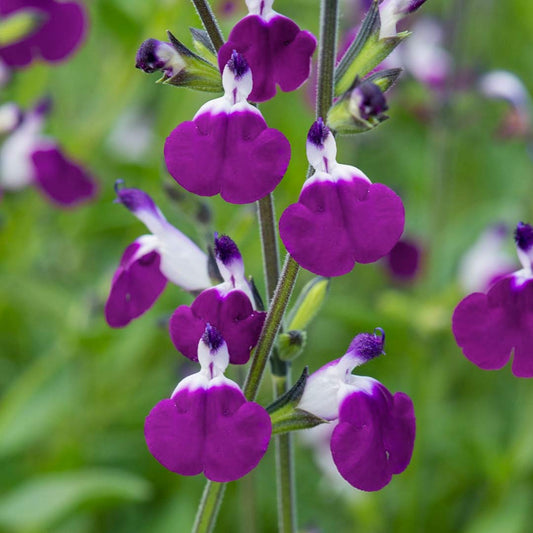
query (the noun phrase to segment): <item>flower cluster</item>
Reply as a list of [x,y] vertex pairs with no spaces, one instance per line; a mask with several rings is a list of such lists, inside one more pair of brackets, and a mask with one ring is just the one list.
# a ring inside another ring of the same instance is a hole
[[486,293],[475,293],[468,296],[459,303],[453,314],[452,327],[456,341],[467,358],[479,367],[486,370],[500,369],[507,364],[513,351],[514,355],[512,366],[512,373],[518,377],[533,377],[533,228],[528,224],[520,222],[516,227],[515,236],[518,256],[523,268],[498,280]]

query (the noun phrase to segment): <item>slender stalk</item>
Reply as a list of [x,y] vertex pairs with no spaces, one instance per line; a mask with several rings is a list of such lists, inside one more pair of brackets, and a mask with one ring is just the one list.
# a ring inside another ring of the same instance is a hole
[[224,39],[220,28],[209,3],[207,0],[192,0],[204,27],[210,38],[214,47],[218,51],[224,43]]
[[207,481],[197,513],[196,519],[193,528],[192,533],[209,533],[213,531],[220,506],[224,495],[226,484],[209,481]]
[[274,210],[273,195],[269,195],[261,199],[257,202],[258,208],[258,215],[263,254],[263,259],[268,300],[272,300],[279,276],[279,258],[276,227],[276,222]]
[[334,72],[336,57],[336,49],[338,18],[338,0],[322,0],[321,4],[318,69],[318,85],[317,90],[316,113],[317,118],[321,117],[325,120],[329,109],[332,103],[334,91]]

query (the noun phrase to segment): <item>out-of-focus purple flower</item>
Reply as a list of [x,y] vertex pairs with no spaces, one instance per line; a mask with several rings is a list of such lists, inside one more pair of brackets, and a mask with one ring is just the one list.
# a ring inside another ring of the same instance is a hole
[[170,471],[183,475],[196,475],[203,472],[208,479],[218,482],[229,482],[240,478],[256,467],[266,452],[272,432],[270,417],[264,408],[253,402],[248,402],[237,384],[224,376],[229,360],[228,350],[224,339],[214,327],[208,324],[197,346],[197,357],[202,369],[180,382],[169,399],[159,401],[146,418],[144,431],[148,449],[158,462]]
[[392,278],[404,282],[411,281],[416,278],[420,268],[421,256],[420,246],[415,241],[407,239],[402,239],[396,244],[385,258],[385,264]]
[[379,4],[380,20],[381,23],[380,38],[395,37],[397,34],[396,26],[399,21],[415,11],[427,0],[384,0]]
[[307,142],[307,157],[315,172],[305,183],[297,203],[290,205],[281,216],[279,226],[281,239],[289,252],[300,265],[314,273],[325,276],[338,276],[350,272],[356,263],[368,263],[376,261],[388,253],[399,239],[403,231],[405,215],[401,199],[389,188],[381,184],[373,184],[364,173],[355,167],[336,163],[336,144],[333,136],[320,118],[310,129]]
[[487,73],[480,77],[478,84],[479,91],[488,98],[504,100],[510,104],[511,108],[504,118],[503,122],[499,129],[499,134],[503,137],[523,137],[531,133],[532,120],[531,119],[531,98],[527,89],[521,80],[514,74],[508,71],[502,70],[495,70]]
[[4,117],[7,122],[11,121],[11,131],[0,149],[0,189],[11,191],[18,190],[29,185],[35,185],[46,197],[59,206],[70,207],[93,198],[97,192],[97,185],[93,177],[79,164],[68,158],[53,139],[43,136],[42,132],[45,118],[50,108],[50,101],[46,99],[40,102],[32,109],[24,113],[18,110],[18,116],[12,112],[10,118],[8,109]]
[[174,47],[169,43],[150,38],[144,41],[139,48],[136,55],[136,68],[140,69],[147,73],[152,73],[158,70],[162,70],[167,78],[173,77],[186,67],[186,63]]
[[227,344],[231,364],[244,364],[248,362],[252,348],[256,345],[265,319],[265,312],[254,311],[252,294],[244,273],[244,267],[241,255],[235,243],[227,236],[217,237],[215,239],[215,252],[218,268],[225,282],[201,293],[190,306],[183,305],[177,308],[170,320],[169,327],[171,339],[176,347],[184,356],[196,361],[197,354],[196,349],[198,340],[208,323],[219,329]]
[[401,44],[398,50],[398,58],[404,68],[417,80],[432,89],[439,90],[444,88],[451,75],[453,67],[453,59],[443,45],[444,39],[444,31],[442,25],[434,19],[428,18],[421,18],[412,28],[412,35]]
[[466,293],[487,291],[496,281],[516,270],[517,262],[506,252],[505,247],[508,237],[508,232],[505,226],[499,224],[490,227],[485,230],[474,244],[463,256],[459,264],[458,275],[459,282]]
[[475,293],[468,296],[459,303],[454,312],[452,320],[452,328],[456,341],[467,358],[479,367],[486,370],[496,370],[506,365],[513,351],[512,373],[518,377],[533,377],[533,273],[532,269],[533,255],[533,229],[529,224],[518,223],[515,235],[518,256],[524,268],[495,283],[489,290],[487,294]]
[[167,280],[187,290],[201,290],[212,285],[208,273],[208,257],[187,237],[167,221],[150,196],[138,189],[117,188],[117,201],[121,203],[146,225],[152,234],[140,237],[127,247],[112,280],[110,292],[105,308],[105,314],[108,324],[113,327],[124,327],[132,320],[147,311],[155,302],[166,286]]
[[228,202],[236,204],[252,203],[272,192],[281,180],[287,168],[290,157],[290,144],[281,132],[268,127],[259,110],[245,101],[252,87],[252,74],[243,56],[234,52],[223,71],[224,96],[210,101],[203,105],[192,120],[182,123],[171,132],[165,143],[164,152],[167,169],[177,182],[189,191],[202,196],[211,196],[219,194]]
[[344,356],[325,365],[309,377],[298,408],[330,421],[335,426],[331,435],[330,448],[333,460],[341,476],[353,486],[361,490],[370,491],[380,490],[391,481],[392,475],[401,473],[406,469],[411,459],[415,436],[415,419],[412,401],[406,394],[400,392],[393,395],[380,383],[373,378],[351,375],[354,368],[383,353],[384,339],[383,331],[378,328],[379,334],[360,334],[355,337]]
[[250,13],[232,29],[227,41],[220,50],[218,55],[220,71],[224,69],[234,50],[244,55],[252,71],[253,77],[253,87],[249,96],[250,101],[259,102],[268,100],[276,95],[276,84],[285,92],[296,90],[306,81],[310,74],[311,57],[316,47],[316,39],[311,33],[302,30],[290,19],[279,14],[272,9],[273,0],[245,0]]
[[58,62],[67,58],[79,47],[86,33],[87,17],[81,3],[72,1],[40,0],[0,0],[0,17],[8,17],[28,13],[37,18],[31,31],[14,42],[0,47],[0,59],[10,68],[20,68],[28,66],[33,60],[40,59],[50,62]]
[[11,79],[11,71],[4,62],[0,60],[0,88],[1,88],[7,85],[7,84]]

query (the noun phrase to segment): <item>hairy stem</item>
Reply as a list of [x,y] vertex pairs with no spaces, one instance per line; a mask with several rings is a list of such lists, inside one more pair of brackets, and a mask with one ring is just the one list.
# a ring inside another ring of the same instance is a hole
[[213,531],[220,506],[224,495],[226,484],[209,481],[207,481],[197,513],[196,519],[193,528],[192,533],[209,533]]
[[209,3],[207,0],[192,0],[204,27],[210,38],[214,47],[218,51],[224,43],[224,39],[220,28]]

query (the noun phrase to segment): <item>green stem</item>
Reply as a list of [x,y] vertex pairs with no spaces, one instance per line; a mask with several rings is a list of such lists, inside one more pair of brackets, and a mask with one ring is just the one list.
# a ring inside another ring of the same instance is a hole
[[218,51],[224,43],[224,39],[217,21],[208,1],[206,0],[192,0],[204,27],[210,38],[214,47]]
[[334,92],[334,74],[336,55],[336,48],[338,17],[338,0],[322,0],[321,4],[318,69],[318,80],[316,110],[316,116],[326,119],[328,111],[331,106]]
[[226,483],[220,483],[209,481],[207,481],[197,513],[196,519],[193,528],[192,533],[209,533],[213,531],[220,506],[224,495]]
[[272,299],[279,276],[279,258],[277,238],[275,213],[274,212],[273,195],[270,194],[258,201],[258,215],[263,254],[263,259],[267,294],[269,302]]

